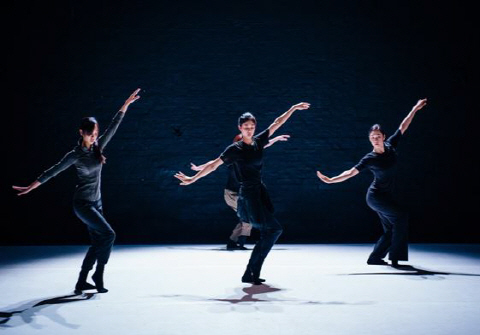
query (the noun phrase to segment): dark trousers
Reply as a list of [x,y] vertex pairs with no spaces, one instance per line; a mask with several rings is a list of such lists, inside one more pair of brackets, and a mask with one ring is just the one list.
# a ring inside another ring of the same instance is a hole
[[91,245],[83,261],[82,270],[91,270],[96,262],[101,266],[107,264],[115,238],[115,233],[114,231],[104,217],[101,199],[97,201],[93,201],[74,200],[74,212],[81,221],[87,225],[91,241]]
[[376,243],[369,259],[382,259],[389,253],[389,260],[408,260],[408,215],[396,202],[393,198],[391,193],[369,190],[367,193],[367,205],[378,214],[384,231],[384,233]]
[[281,234],[283,230],[279,223],[271,213],[267,214],[266,222],[259,227],[260,233],[260,237],[255,246],[253,250],[247,267],[247,272],[253,273],[253,278],[258,279],[260,276],[261,269],[265,259],[275,243]]

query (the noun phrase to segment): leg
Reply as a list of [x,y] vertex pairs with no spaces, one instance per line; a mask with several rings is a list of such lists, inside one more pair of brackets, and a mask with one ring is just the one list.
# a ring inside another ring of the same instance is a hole
[[[389,259],[396,263],[399,260],[408,260],[408,215],[395,201],[389,193],[381,193],[371,196],[367,196],[367,201],[370,207],[376,211],[382,219],[382,224],[385,226],[384,222],[388,223],[390,232],[390,247],[388,251],[389,255]],[[385,250],[380,250],[381,252],[385,252]],[[388,244],[385,240],[385,245]]]
[[277,220],[272,216],[272,215],[268,215],[270,216],[264,228],[261,229],[260,234],[260,239],[256,244],[252,252],[247,268],[243,277],[242,276],[242,281],[247,282],[252,282],[252,280],[254,284],[261,284],[260,277],[260,273],[265,259],[275,243],[277,241],[283,230]]
[[394,217],[390,219],[393,223],[392,243],[389,254],[389,258],[393,263],[394,261],[398,262],[399,260],[408,261],[408,214],[402,211],[396,212]]
[[76,215],[87,225],[89,231],[92,244],[85,257],[82,267],[82,272],[86,271],[86,274],[92,268],[96,259],[97,262],[97,268],[95,273],[92,278],[96,284],[98,292],[104,292],[108,291],[103,286],[103,273],[105,265],[108,261],[115,238],[115,233],[103,216],[103,211],[101,201],[95,202],[77,202],[74,207]]
[[79,277],[75,286],[75,293],[80,295],[83,290],[95,289],[95,286],[87,282],[87,277],[89,272],[93,267],[96,261],[95,251],[92,245],[88,250],[83,261]]
[[[238,245],[237,244],[238,238],[241,234],[241,223],[238,223],[235,227],[232,233],[227,242],[227,247],[226,245],[227,250],[233,250],[238,249]],[[224,192],[224,199],[226,203],[230,208],[236,212],[237,211],[237,207],[238,193],[227,189],[225,189]]]
[[384,233],[375,244],[374,248],[367,261],[368,264],[375,265],[385,265],[387,264],[383,259],[387,254],[390,249],[391,245],[392,233],[392,226],[388,220],[381,213],[377,212],[380,218],[384,232]]
[[231,240],[235,242],[237,242],[238,239],[242,232],[242,223],[238,223],[235,227],[231,234],[230,239]]

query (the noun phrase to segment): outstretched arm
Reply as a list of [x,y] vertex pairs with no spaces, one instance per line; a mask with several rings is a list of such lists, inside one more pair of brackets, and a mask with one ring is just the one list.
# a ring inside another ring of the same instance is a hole
[[340,175],[333,177],[330,178],[324,175],[319,171],[317,171],[317,174],[318,178],[324,182],[329,184],[342,182],[355,176],[360,172],[355,168],[352,168],[341,173]]
[[18,196],[26,194],[35,189],[42,184],[46,182],[53,177],[54,177],[75,163],[77,158],[74,150],[69,152],[56,164],[42,173],[33,183],[26,187],[16,186],[11,187],[20,193],[17,193]]
[[276,130],[280,128],[290,117],[293,113],[294,111],[307,109],[310,107],[310,103],[303,102],[293,106],[287,111],[280,116],[276,118],[274,122],[268,127],[269,131],[269,136],[272,136]]
[[408,128],[416,113],[418,111],[424,107],[427,103],[427,99],[426,98],[424,99],[419,99],[417,103],[412,109],[407,116],[401,123],[399,128],[402,134],[403,135]]
[[181,181],[180,185],[187,185],[191,184],[195,182],[199,179],[206,176],[207,175],[216,170],[219,166],[223,164],[222,158],[218,157],[218,158],[209,162],[205,164],[204,168],[201,170],[195,175],[191,177],[187,176],[181,172],[176,173],[174,176]]
[[288,140],[290,137],[290,135],[281,135],[271,139],[270,139],[268,143],[264,148],[266,148],[273,145],[275,143],[279,141],[288,141]]
[[210,161],[201,165],[198,165],[198,166],[193,163],[190,163],[191,167],[192,170],[196,171],[200,171],[204,169],[207,165],[215,161],[213,160]]
[[111,139],[117,130],[122,120],[130,105],[141,97],[137,94],[140,92],[140,88],[139,88],[133,92],[125,102],[113,119],[108,127],[105,131],[103,135],[99,137],[98,142],[99,145],[102,151]]

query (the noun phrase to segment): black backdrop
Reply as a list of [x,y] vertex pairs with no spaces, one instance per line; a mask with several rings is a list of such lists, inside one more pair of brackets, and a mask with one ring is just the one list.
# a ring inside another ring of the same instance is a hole
[[286,228],[280,242],[372,242],[381,231],[376,215],[365,205],[365,192],[372,178],[368,171],[340,185],[323,185],[315,176],[316,168],[331,176],[351,167],[371,148],[366,135],[371,124],[379,122],[391,134],[419,98],[429,97],[429,105],[417,115],[401,144],[397,195],[410,212],[410,235],[413,242],[480,242],[473,230],[478,204],[476,155],[475,88],[472,76],[478,45],[473,9],[459,5],[417,1],[140,1],[16,1],[4,22],[9,37],[8,62],[4,63],[10,89],[6,92],[3,129],[4,164],[8,169],[2,194],[4,204],[0,244],[60,244],[85,243],[88,239],[84,226],[74,215],[70,204],[76,179],[73,167],[26,196],[17,198],[10,185],[27,185],[75,145],[80,117],[94,114],[104,127],[129,94],[140,86],[142,99],[132,105],[120,129],[106,150],[107,163],[103,171],[103,199],[106,216],[117,232],[117,243],[200,243],[225,241],[235,223],[235,216],[222,200],[227,171],[224,167],[190,187],[180,187],[172,175],[179,170],[188,172],[190,162],[201,163],[218,156],[236,134],[236,118],[247,110],[257,115],[259,131],[295,102],[309,101],[313,108],[296,113],[278,133],[291,134],[291,140],[268,149],[265,159],[264,178],[276,207],[277,218]]

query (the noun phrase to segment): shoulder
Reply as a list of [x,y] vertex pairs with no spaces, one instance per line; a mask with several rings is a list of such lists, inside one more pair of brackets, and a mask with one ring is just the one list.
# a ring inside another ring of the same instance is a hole
[[239,143],[233,143],[226,148],[220,156],[220,159],[227,165],[229,165],[233,163],[241,157],[241,151],[242,151]]
[[72,156],[74,156],[78,157],[83,155],[87,153],[82,148],[82,146],[80,145],[76,145],[69,153],[70,154],[71,152]]
[[377,154],[374,152],[370,152],[366,154],[362,157],[362,159],[360,160],[367,161],[368,161],[373,159],[377,157]]
[[266,138],[264,137],[268,138],[269,136],[269,130],[268,128],[264,130],[254,136],[254,138],[259,139]]
[[363,170],[365,168],[371,165],[371,162],[375,159],[376,155],[375,153],[371,152],[363,156],[360,160],[355,166],[355,168],[359,171]]
[[237,142],[233,143],[226,147],[226,150],[225,148],[224,152],[229,151],[241,151],[242,147],[242,141]]
[[241,152],[241,143],[237,142],[226,147],[222,154],[221,153],[221,157],[232,156],[237,154]]
[[262,145],[262,147],[269,143],[269,130],[268,128],[266,129],[254,136],[254,140]]

